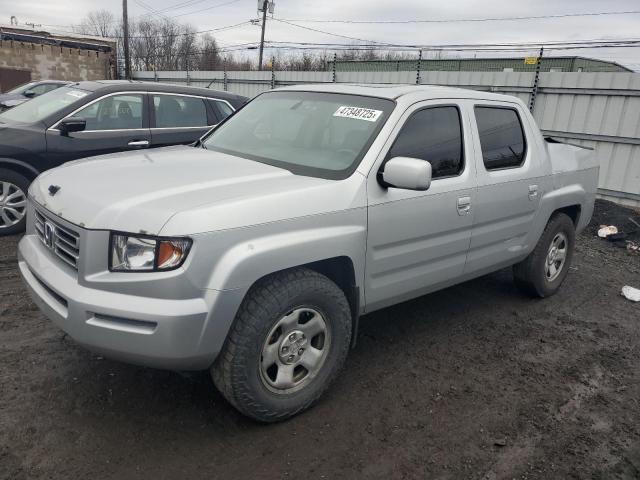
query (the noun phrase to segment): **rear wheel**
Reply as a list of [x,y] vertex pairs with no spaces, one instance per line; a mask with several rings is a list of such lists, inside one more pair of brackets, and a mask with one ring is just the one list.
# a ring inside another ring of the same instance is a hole
[[557,213],[549,221],[533,252],[524,260],[513,267],[514,278],[517,287],[523,292],[533,296],[545,297],[555,294],[568,274],[569,267],[572,259],[575,241],[575,228],[573,222],[566,214]]
[[11,170],[4,169],[0,169],[0,235],[8,235],[18,233],[24,231],[26,222],[27,194],[28,187],[30,182],[27,178]]
[[348,301],[340,288],[326,277],[314,271],[302,268],[271,275],[262,280],[250,290],[240,308],[222,351],[211,370],[214,383],[228,401],[244,414],[262,422],[273,422],[288,418],[308,408],[315,403],[336,377],[347,356],[351,334],[351,315]]

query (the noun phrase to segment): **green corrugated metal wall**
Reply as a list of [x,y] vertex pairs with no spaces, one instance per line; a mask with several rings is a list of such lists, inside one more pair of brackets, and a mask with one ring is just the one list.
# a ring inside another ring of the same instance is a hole
[[[524,57],[519,58],[447,59],[422,59],[420,69],[424,71],[505,71],[526,72],[535,70],[536,64],[526,64]],[[562,72],[626,72],[631,71],[614,63],[593,59],[578,57],[549,57],[541,59],[541,72],[557,71]],[[336,61],[336,71],[406,71],[417,70],[417,59],[415,60],[396,60],[356,61]],[[330,61],[327,69],[332,71],[334,62]]]

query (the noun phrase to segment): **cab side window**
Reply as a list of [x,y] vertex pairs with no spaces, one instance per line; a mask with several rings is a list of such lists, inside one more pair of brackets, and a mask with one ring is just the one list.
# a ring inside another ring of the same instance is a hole
[[142,109],[143,101],[142,95],[112,95],[104,98],[90,105],[73,115],[86,119],[86,130],[105,130],[128,129],[141,129],[143,121],[142,115],[143,107]]
[[497,107],[475,107],[475,115],[479,133],[484,165],[487,170],[494,170],[508,168],[520,167],[524,162],[526,147],[524,132],[518,113],[514,109]]
[[173,95],[153,95],[153,103],[155,114],[155,128],[164,128],[195,127],[206,127],[208,123],[206,107],[203,99],[193,97]]
[[463,138],[460,114],[458,108],[454,106],[443,106],[426,108],[413,113],[403,126],[388,154],[386,160],[399,156],[416,158],[428,161],[432,167],[432,175],[433,179],[460,175],[464,168]]

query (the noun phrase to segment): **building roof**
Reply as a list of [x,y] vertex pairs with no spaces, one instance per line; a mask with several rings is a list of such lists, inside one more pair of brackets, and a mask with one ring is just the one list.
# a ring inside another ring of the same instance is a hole
[[[538,57],[531,57],[534,61],[530,63],[525,63],[525,56],[520,57],[490,57],[468,58],[442,58],[438,59],[424,58],[420,60],[423,70],[453,70],[476,71],[492,71],[510,66],[518,71],[533,71],[537,68],[535,61]],[[628,68],[613,61],[577,56],[542,56],[541,61],[542,71],[547,71],[551,68],[559,68],[565,71],[633,71]],[[337,68],[342,71],[351,71],[370,70],[387,70],[412,70],[417,68],[418,58],[412,59],[399,59],[391,60],[383,59],[361,60],[339,60],[335,62]],[[334,61],[329,61],[328,66],[332,65]]]
[[116,39],[91,36],[67,32],[59,33],[23,28],[13,25],[4,25],[0,24],[0,40],[9,40],[30,43],[59,46],[63,47],[106,52],[111,52],[116,50]]

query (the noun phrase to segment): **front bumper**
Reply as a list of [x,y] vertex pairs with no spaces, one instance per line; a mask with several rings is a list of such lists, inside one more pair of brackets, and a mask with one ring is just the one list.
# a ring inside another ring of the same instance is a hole
[[[30,294],[37,306],[57,325],[76,341],[89,349],[111,358],[141,365],[167,369],[186,370],[207,369],[214,361],[222,346],[236,309],[241,300],[241,293],[236,291],[201,290],[201,297],[182,299],[153,298],[92,288],[80,284],[77,273],[55,258],[36,235],[25,235],[20,242],[18,256],[20,271]],[[124,292],[129,289],[123,285]]]

